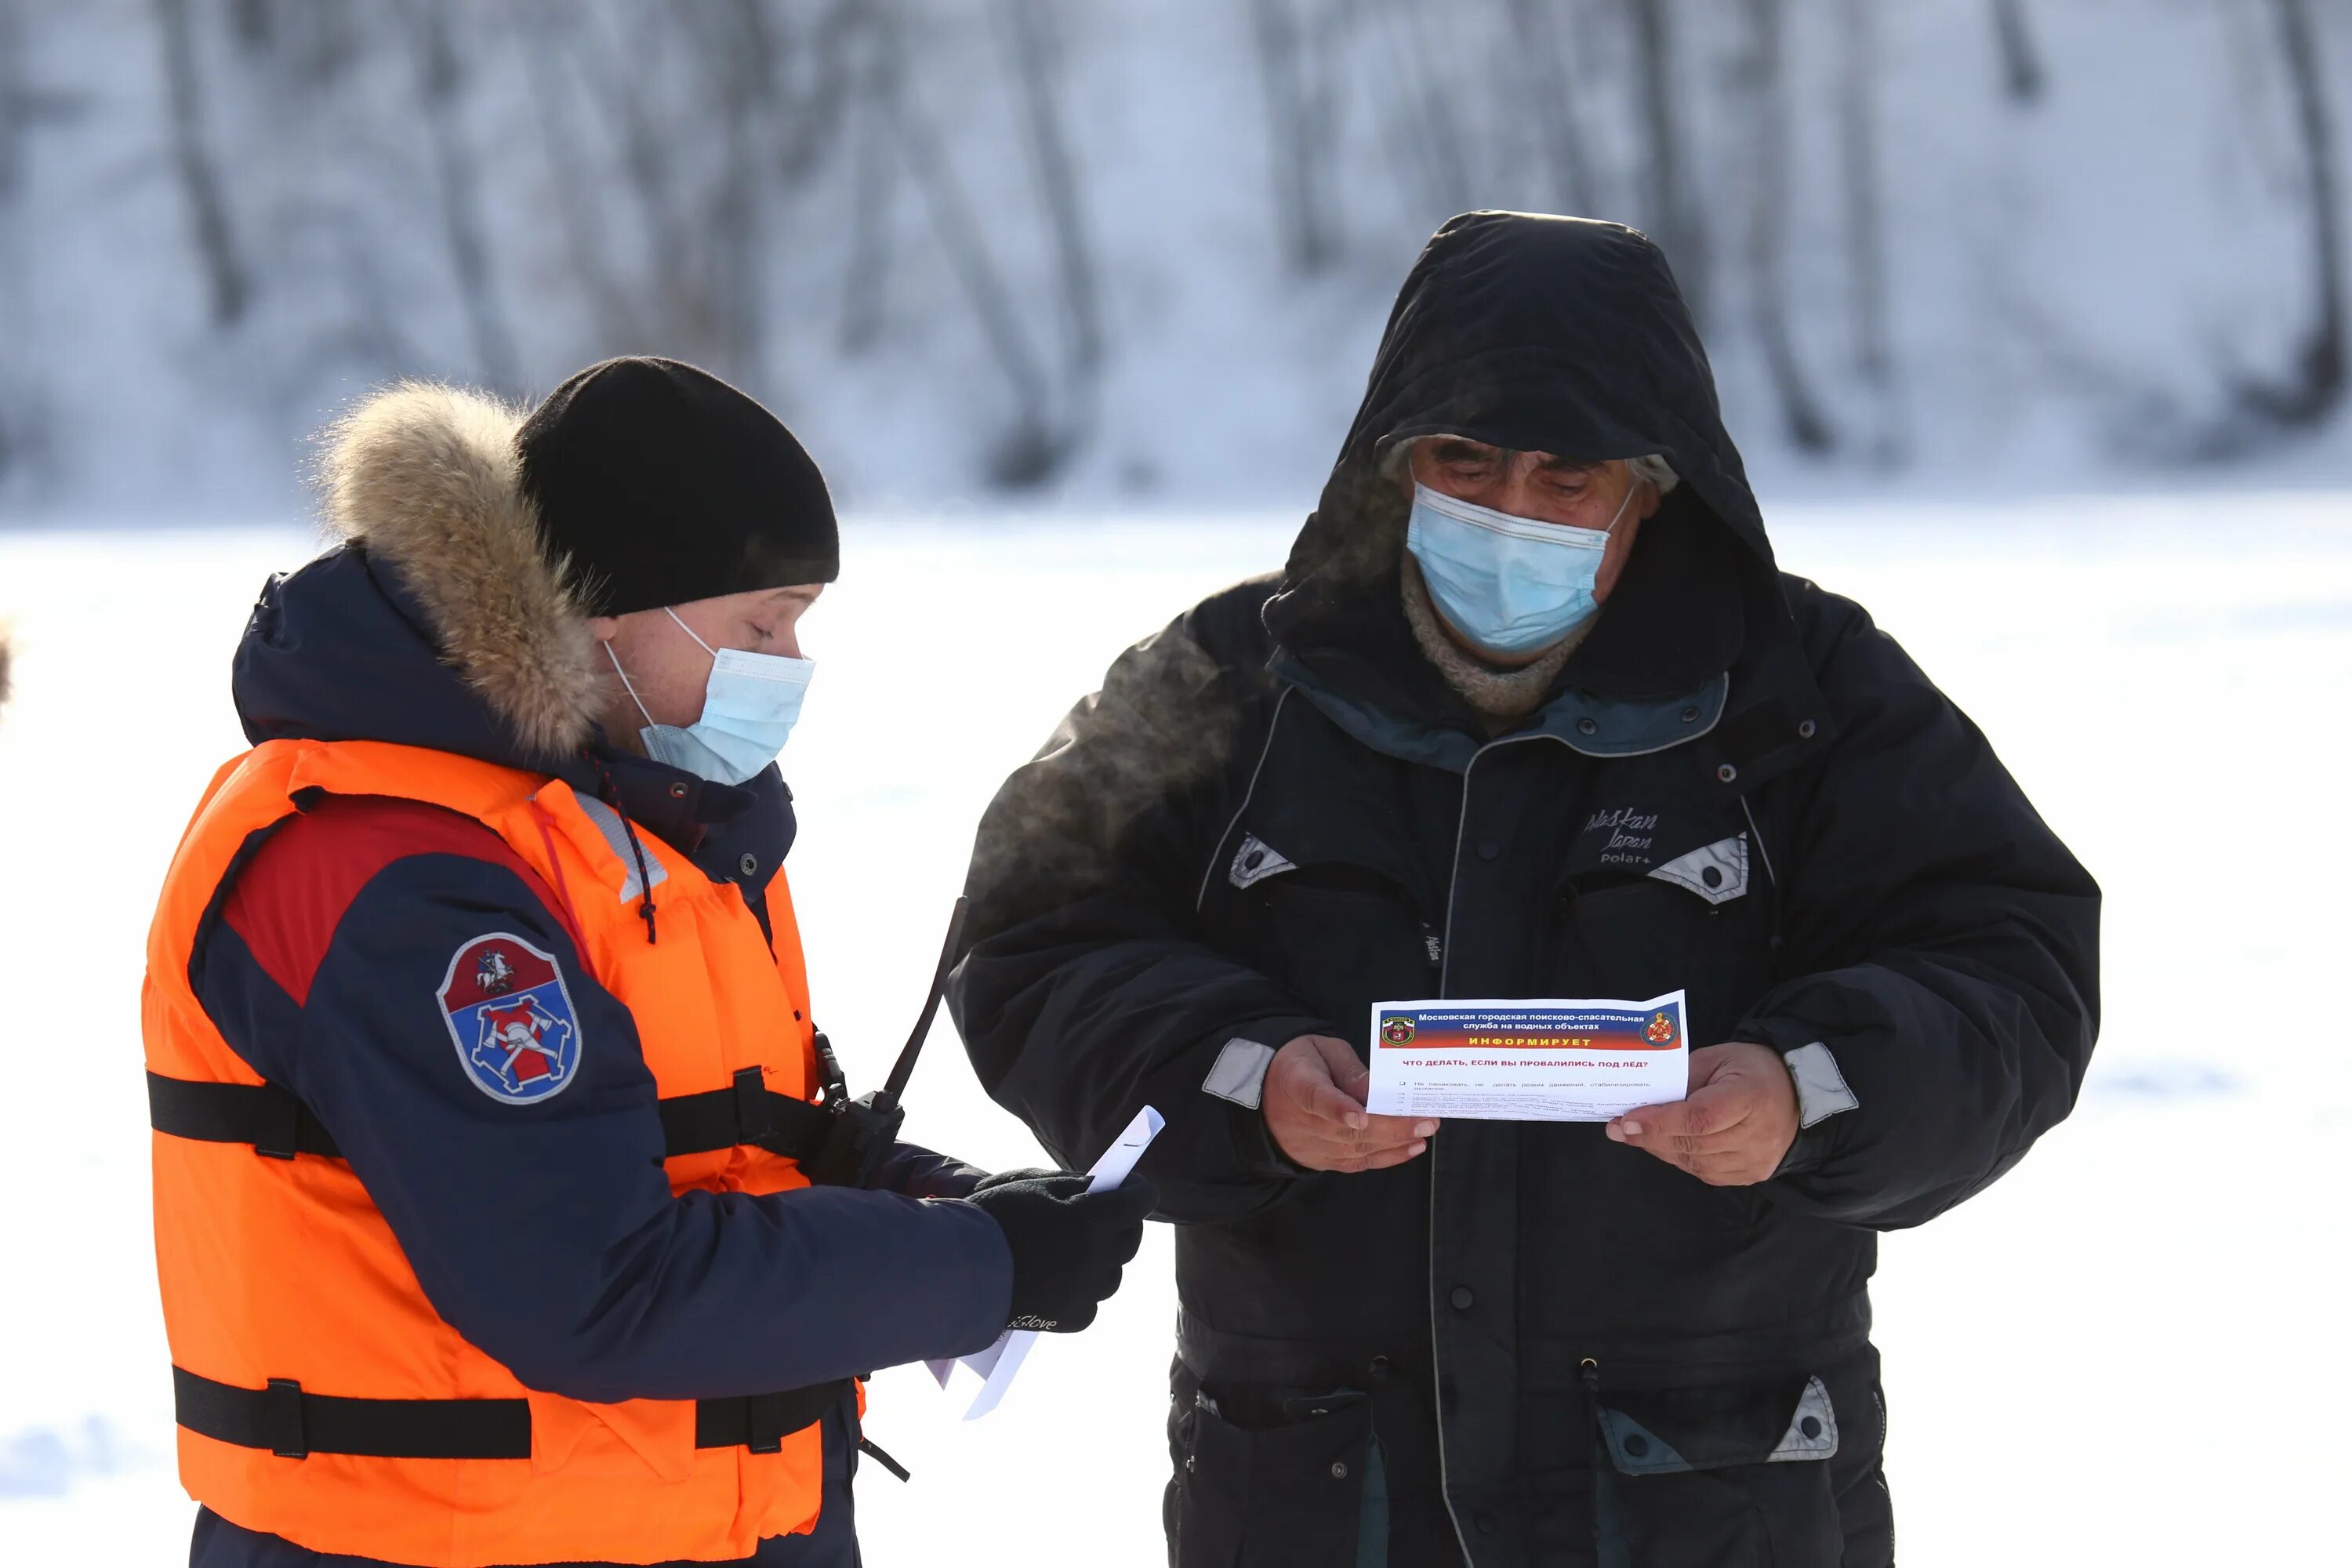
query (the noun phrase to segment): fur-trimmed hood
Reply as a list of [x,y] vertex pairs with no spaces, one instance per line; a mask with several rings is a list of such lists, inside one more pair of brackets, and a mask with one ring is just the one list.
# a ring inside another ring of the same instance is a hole
[[435,384],[409,383],[368,398],[328,431],[320,464],[325,526],[347,546],[357,547],[399,579],[420,611],[438,654],[510,733],[513,747],[526,757],[547,758],[574,753],[594,735],[602,670],[572,569],[546,548],[536,511],[523,486],[515,437],[524,412],[482,395]]
[[773,767],[743,787],[719,784],[608,744],[597,726],[596,649],[566,563],[542,554],[533,511],[520,490],[510,441],[516,413],[479,395],[414,384],[372,398],[331,431],[320,468],[333,545],[306,565],[266,583],[234,658],[232,695],[247,740],[376,741],[443,752],[559,777],[689,855],[709,841],[729,848],[711,867],[723,875],[747,852],[764,868],[781,861],[795,834],[789,793]]

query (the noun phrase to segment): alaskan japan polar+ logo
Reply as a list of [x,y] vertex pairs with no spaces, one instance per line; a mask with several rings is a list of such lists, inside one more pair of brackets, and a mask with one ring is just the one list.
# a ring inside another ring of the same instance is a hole
[[491,1099],[509,1104],[532,1104],[552,1098],[568,1087],[577,1074],[582,1047],[576,1012],[554,957],[512,933],[495,932],[467,942],[454,954],[437,997],[461,1065],[476,1087]]

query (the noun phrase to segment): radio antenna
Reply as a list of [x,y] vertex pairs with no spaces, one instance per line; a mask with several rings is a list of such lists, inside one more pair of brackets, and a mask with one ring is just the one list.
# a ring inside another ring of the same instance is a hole
[[970,901],[961,895],[956,900],[935,974],[922,1010],[882,1089],[876,1093],[871,1102],[876,1110],[887,1111],[896,1107],[902,1099],[936,1016],[962,935]]

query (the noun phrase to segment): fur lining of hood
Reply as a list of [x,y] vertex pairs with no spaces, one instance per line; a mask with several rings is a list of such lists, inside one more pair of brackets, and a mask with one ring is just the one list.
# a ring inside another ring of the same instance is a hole
[[488,396],[436,384],[409,382],[367,398],[325,433],[319,469],[327,530],[396,572],[427,616],[441,654],[532,756],[554,757],[575,752],[595,733],[602,683],[594,640],[567,560],[548,551],[535,507],[525,490],[515,438],[525,412]]

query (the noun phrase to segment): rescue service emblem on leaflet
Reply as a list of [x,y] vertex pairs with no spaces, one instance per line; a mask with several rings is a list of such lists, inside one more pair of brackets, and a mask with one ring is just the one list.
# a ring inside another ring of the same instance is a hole
[[457,949],[437,995],[460,1062],[477,1087],[492,1099],[512,1104],[536,1103],[558,1095],[576,1076],[581,1045],[575,1011],[554,957],[511,933],[495,932],[475,939]]

